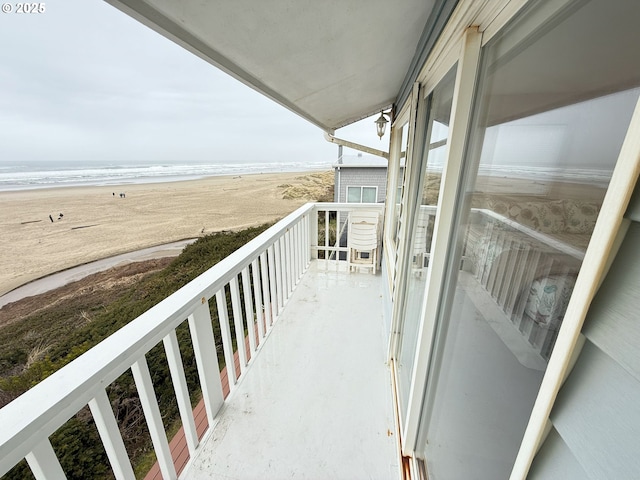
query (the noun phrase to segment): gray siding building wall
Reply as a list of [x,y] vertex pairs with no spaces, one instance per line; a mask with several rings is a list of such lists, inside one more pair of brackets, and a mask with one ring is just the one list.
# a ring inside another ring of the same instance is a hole
[[377,187],[377,202],[380,203],[384,202],[386,196],[387,176],[387,167],[336,165],[335,168],[334,187],[334,201],[342,203],[347,201],[347,187],[351,186],[360,187]]
[[575,366],[561,389],[551,414],[551,430],[535,459],[529,474],[528,479],[640,479],[640,356],[637,349],[640,344],[640,330],[638,293],[640,289],[640,257],[636,254],[640,241],[640,190],[637,185],[635,194],[625,216],[631,223],[620,250],[592,303],[582,330],[585,343]]

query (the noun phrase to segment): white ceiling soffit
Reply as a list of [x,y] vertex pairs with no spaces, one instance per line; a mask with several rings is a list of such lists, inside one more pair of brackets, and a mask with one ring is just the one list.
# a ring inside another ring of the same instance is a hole
[[237,79],[291,110],[328,132],[374,113],[392,104],[399,92],[434,4],[434,0],[351,0],[343,1],[275,0],[270,1],[252,0],[216,1],[192,0],[105,0],[111,4],[228,73]]

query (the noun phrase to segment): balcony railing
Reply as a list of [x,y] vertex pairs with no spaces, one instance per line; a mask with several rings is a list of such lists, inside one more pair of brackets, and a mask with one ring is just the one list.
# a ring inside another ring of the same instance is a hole
[[[379,205],[327,204],[307,204],[285,218],[197,278],[43,381],[0,410],[0,477],[25,457],[36,479],[64,479],[65,475],[49,440],[50,436],[74,415],[88,405],[115,476],[119,479],[134,479],[134,473],[106,390],[121,374],[131,370],[163,478],[177,478],[146,358],[150,350],[159,343],[163,343],[189,452],[192,458],[200,446],[175,330],[187,319],[209,428],[214,428],[217,414],[224,402],[212,322],[210,302],[214,297],[229,385],[232,392],[240,373],[244,374],[277,320],[313,257],[340,262],[347,252],[346,238],[342,228],[351,210],[365,208],[383,210]],[[234,366],[234,345],[244,345],[248,336],[249,349],[237,348],[240,372]],[[231,301],[231,309],[227,305],[227,294]]]

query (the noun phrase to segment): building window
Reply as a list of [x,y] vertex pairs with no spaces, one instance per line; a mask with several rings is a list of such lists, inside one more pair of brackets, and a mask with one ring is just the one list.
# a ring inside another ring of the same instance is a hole
[[347,203],[377,203],[377,187],[365,186],[347,186]]
[[421,425],[428,471],[435,478],[509,478],[531,412],[607,188],[608,183],[640,91],[640,64],[636,51],[628,46],[640,43],[636,21],[640,7],[626,0],[575,1],[559,15],[544,19],[548,2],[532,2],[532,7],[488,43],[484,49],[473,120],[456,216],[456,234],[448,261],[448,275],[436,330],[436,338]]

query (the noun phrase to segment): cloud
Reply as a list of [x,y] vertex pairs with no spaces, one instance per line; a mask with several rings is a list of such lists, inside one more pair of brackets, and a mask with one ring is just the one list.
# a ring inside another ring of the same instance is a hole
[[[205,161],[258,161],[271,162],[285,160],[334,161],[338,148],[324,141],[322,132],[316,127],[247,87],[104,2],[81,0],[47,1],[45,13],[37,15],[1,15],[0,23],[0,160],[75,160],[88,162],[92,160]],[[356,142],[373,135],[374,127],[350,127]],[[374,147],[387,149],[385,142]]]

